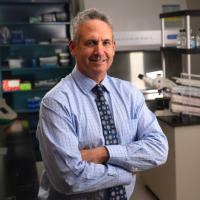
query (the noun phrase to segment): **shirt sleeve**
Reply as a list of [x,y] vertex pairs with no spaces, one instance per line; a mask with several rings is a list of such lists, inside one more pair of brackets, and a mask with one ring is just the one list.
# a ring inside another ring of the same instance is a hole
[[72,116],[70,116],[70,113],[62,104],[55,100],[50,98],[47,98],[42,100],[40,112],[40,117],[37,130],[37,136],[39,140],[41,153],[46,171],[51,185],[59,192],[67,194],[77,193],[84,192],[89,192],[99,190],[117,185],[126,185],[131,183],[132,177],[132,173],[118,166],[115,166],[108,163],[107,165],[90,163],[86,161],[82,160],[81,155],[79,150],[78,137],[76,133],[76,127],[73,126]]
[[168,153],[168,143],[165,135],[161,129],[158,123],[156,116],[150,111],[146,105],[142,95],[139,94],[135,100],[137,103],[135,118],[131,123],[137,123],[133,126],[137,126],[136,135],[136,139],[128,144],[124,145],[111,145],[105,146],[108,150],[110,158],[109,157],[108,163],[114,165],[119,166],[131,172],[141,171],[155,167],[163,164],[166,162]]

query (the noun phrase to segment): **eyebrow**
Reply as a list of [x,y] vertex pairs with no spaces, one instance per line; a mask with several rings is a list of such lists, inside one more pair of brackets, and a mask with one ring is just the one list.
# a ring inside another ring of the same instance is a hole
[[[97,39],[87,39],[84,41],[88,42],[86,41],[92,41],[96,42],[100,41]],[[99,40],[101,41],[111,41],[112,42],[114,40],[110,39],[107,38],[107,39]]]

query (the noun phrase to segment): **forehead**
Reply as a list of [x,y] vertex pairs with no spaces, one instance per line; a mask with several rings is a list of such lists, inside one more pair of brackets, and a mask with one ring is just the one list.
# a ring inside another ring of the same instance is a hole
[[79,34],[81,38],[93,38],[100,37],[104,39],[112,39],[113,33],[112,29],[108,24],[103,21],[99,20],[89,20],[84,23],[80,25],[79,30]]

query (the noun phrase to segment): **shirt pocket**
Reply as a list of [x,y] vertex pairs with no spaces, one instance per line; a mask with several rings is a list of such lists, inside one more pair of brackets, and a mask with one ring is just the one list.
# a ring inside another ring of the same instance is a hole
[[136,140],[137,130],[137,126],[138,120],[136,119],[132,119],[130,120],[122,121],[119,128],[120,139],[120,143],[123,144],[128,144]]

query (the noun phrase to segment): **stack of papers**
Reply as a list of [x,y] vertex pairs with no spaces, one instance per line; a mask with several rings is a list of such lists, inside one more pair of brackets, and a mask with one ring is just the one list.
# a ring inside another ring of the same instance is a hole
[[172,94],[176,93],[174,94],[180,94],[185,96],[189,96],[200,97],[200,88],[187,86],[179,86],[175,87],[172,87],[171,92]]
[[171,90],[171,93],[170,108],[172,112],[179,113],[187,114],[191,115],[200,116],[200,88],[198,87],[184,86],[180,85],[182,86],[173,87]]
[[176,104],[172,103],[171,106],[172,113],[173,112],[187,114],[189,115],[200,116],[200,107],[187,106],[187,105]]

